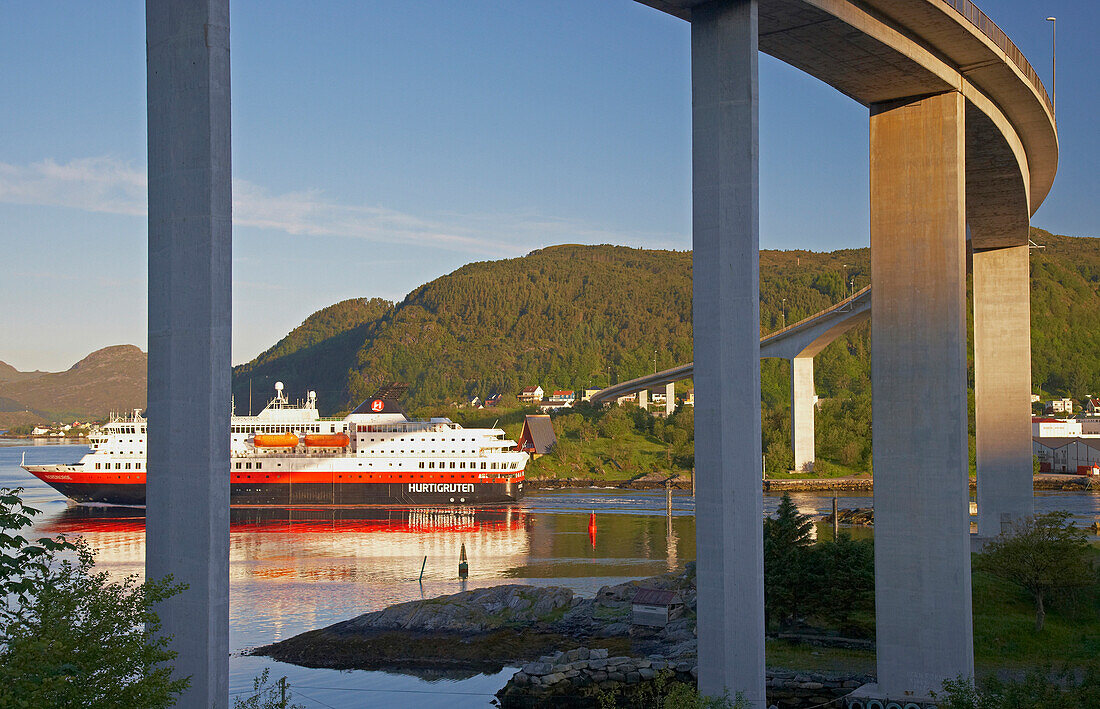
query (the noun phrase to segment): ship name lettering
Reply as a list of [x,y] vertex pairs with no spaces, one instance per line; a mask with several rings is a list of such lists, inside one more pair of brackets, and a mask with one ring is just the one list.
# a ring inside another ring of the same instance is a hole
[[475,486],[471,483],[408,483],[408,492],[415,493],[472,493]]

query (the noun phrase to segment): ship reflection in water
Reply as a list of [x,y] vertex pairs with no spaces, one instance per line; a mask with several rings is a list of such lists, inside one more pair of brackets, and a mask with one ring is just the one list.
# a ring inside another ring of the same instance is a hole
[[[457,559],[463,543],[483,567],[481,571],[501,573],[524,560],[529,552],[525,511],[513,508],[477,509],[452,508],[364,509],[230,509],[230,544],[231,578],[292,578],[337,581],[407,580],[411,575],[418,576],[419,568],[398,560],[427,558],[425,579],[445,579],[450,574],[440,565],[444,559]],[[97,564],[139,574],[144,565],[145,509],[72,505],[36,528],[41,534],[81,536],[97,551]]]

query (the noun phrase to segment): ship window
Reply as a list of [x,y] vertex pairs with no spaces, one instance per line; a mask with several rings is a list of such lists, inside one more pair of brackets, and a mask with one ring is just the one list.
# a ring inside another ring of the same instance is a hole
[[419,468],[424,468],[425,466],[425,464],[422,460],[419,464]]
[[245,464],[245,468],[247,469],[251,469],[252,467],[252,466],[251,462],[249,462]]
[[100,463],[96,463],[95,465],[95,469],[98,470],[100,469],[101,465]]
[[432,469],[436,468],[435,467],[435,462],[433,461],[428,463],[428,467]]
[[460,469],[465,469],[466,465],[466,463],[465,462],[461,462],[459,465]]
[[481,465],[481,469],[486,469],[487,465],[485,462],[482,462]]
[[131,469],[131,465],[130,463],[126,463],[124,468],[128,470]]
[[453,460],[450,464],[450,468],[453,469],[456,467],[455,461],[454,463]]
[[121,463],[116,463],[115,465],[115,469],[117,470],[122,468],[122,467]]
[[237,469],[241,469],[241,464],[242,463],[238,462],[235,464],[235,468]]
[[257,462],[255,467],[257,468],[255,469],[262,469],[262,464],[261,462]]

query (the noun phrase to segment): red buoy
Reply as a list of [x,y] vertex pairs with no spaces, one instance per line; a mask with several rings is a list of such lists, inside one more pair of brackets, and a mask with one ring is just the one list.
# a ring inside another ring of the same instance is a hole
[[589,522],[588,528],[588,532],[591,544],[594,549],[595,545],[597,527],[594,512],[591,512]]

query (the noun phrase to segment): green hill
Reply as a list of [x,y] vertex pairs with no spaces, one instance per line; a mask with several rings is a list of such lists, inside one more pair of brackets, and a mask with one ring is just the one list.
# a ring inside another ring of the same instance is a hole
[[[322,410],[328,414],[359,402],[383,382],[409,382],[408,404],[413,407],[436,406],[494,392],[515,393],[524,385],[539,383],[546,389],[578,389],[636,377],[657,367],[664,368],[692,360],[692,253],[619,247],[564,245],[538,250],[520,258],[470,264],[414,290],[398,305],[369,300],[381,313],[373,319],[365,307],[320,311],[258,359],[234,370],[234,391],[239,404],[248,394],[250,379],[256,404],[267,397],[275,380],[285,381],[291,394],[317,389]],[[1100,239],[1056,236],[1035,228],[1032,239],[1046,248],[1032,250],[1033,377],[1037,392],[1078,396],[1100,391]],[[823,351],[815,360],[816,387],[821,400],[817,440],[818,456],[846,468],[867,469],[870,465],[870,329],[863,324]],[[809,251],[761,251],[761,335],[812,314],[870,283],[868,248],[821,253]],[[782,360],[762,361],[764,444],[769,470],[789,464],[789,365]]]
[[316,312],[277,343],[249,363],[233,368],[233,390],[238,413],[245,413],[251,400],[255,409],[261,407],[272,395],[274,381],[283,381],[291,398],[304,398],[306,390],[317,391],[323,406],[330,411],[341,408],[348,399],[347,388],[350,367],[364,343],[370,341],[382,318],[393,309],[394,303],[378,298],[357,298],[343,301]]

